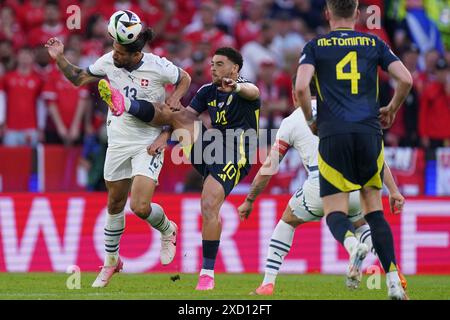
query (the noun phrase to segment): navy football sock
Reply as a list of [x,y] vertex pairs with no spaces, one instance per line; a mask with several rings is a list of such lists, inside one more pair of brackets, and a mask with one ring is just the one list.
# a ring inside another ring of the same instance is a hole
[[365,219],[369,225],[371,230],[373,246],[376,252],[385,272],[391,272],[397,270],[395,255],[393,238],[391,229],[389,225],[385,219],[382,211],[375,211],[366,215]]
[[202,246],[203,256],[202,269],[213,270],[214,270],[215,262],[219,247],[220,241],[221,240],[202,240]]
[[345,238],[349,236],[354,236],[355,231],[353,226],[348,218],[344,212],[335,211],[327,215],[326,220],[328,226],[335,239],[344,245]]
[[143,100],[130,100],[131,103],[129,108],[128,113],[145,122],[150,122],[153,120],[155,113],[155,109],[154,105],[150,102]]

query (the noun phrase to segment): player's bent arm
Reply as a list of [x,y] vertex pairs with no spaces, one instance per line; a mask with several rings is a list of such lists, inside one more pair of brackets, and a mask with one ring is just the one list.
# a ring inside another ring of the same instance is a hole
[[235,89],[239,96],[246,100],[253,101],[257,100],[260,96],[260,92],[257,86],[253,84],[249,83],[238,83],[237,85],[237,89]]
[[395,89],[394,95],[390,103],[392,107],[394,112],[397,112],[407,97],[411,89],[413,84],[413,80],[411,74],[401,61],[395,61],[389,65],[388,70],[390,76],[394,78],[397,82],[397,86]]
[[390,194],[397,193],[399,193],[399,190],[397,185],[396,184],[391,171],[390,168],[386,162],[384,162],[384,173],[383,177],[384,183],[388,190]]
[[175,89],[168,100],[174,100],[179,101],[187,92],[191,83],[191,78],[189,74],[185,71],[179,68],[180,72],[180,79]]
[[268,184],[271,179],[277,172],[278,167],[280,163],[284,157],[284,154],[280,153],[272,148],[260,169],[255,177],[252,182],[250,190],[246,198],[246,201],[253,203],[261,192],[266,188]]
[[313,119],[311,101],[310,83],[312,79],[315,72],[315,67],[310,64],[303,64],[298,67],[297,72],[296,78],[295,93],[297,100],[301,107],[307,121],[310,126]]
[[401,213],[405,202],[405,198],[403,196],[400,192],[394,180],[393,176],[389,167],[387,163],[385,161],[384,166],[384,183],[388,189],[389,193],[389,203],[390,209],[392,213],[397,214]]
[[72,64],[67,60],[63,54],[60,54],[56,59],[57,65],[66,78],[76,86],[80,86],[85,85],[89,83],[94,82],[99,80],[99,78],[91,75],[85,70],[79,67]]

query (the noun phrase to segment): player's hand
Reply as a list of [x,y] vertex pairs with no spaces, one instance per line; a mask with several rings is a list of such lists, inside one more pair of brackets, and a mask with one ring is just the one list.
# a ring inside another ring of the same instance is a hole
[[74,142],[78,140],[80,136],[80,131],[78,127],[74,126],[72,126],[68,134],[68,138],[69,138],[71,142]]
[[405,198],[398,192],[394,192],[396,193],[389,194],[389,201],[391,213],[396,214],[396,215],[401,213],[402,212],[405,201]]
[[48,50],[48,52],[52,59],[57,59],[57,57],[63,54],[64,50],[64,46],[62,42],[59,39],[55,38],[50,38],[45,45],[45,46]]
[[182,106],[181,102],[177,99],[170,97],[167,100],[166,98],[166,103],[169,107],[172,112],[176,112],[181,110]]
[[380,109],[380,113],[379,118],[383,129],[387,129],[391,127],[393,125],[395,118],[396,114],[392,107],[391,106],[387,106]]
[[151,145],[147,147],[147,151],[149,155],[154,156],[155,156],[158,154],[162,153],[167,146],[167,141],[168,139],[166,133],[161,133]]
[[241,221],[248,219],[249,216],[253,208],[253,203],[250,202],[246,200],[238,207],[238,211],[239,215]]
[[220,91],[229,93],[234,91],[237,87],[237,82],[229,78],[223,78],[222,81],[222,86],[217,89]]

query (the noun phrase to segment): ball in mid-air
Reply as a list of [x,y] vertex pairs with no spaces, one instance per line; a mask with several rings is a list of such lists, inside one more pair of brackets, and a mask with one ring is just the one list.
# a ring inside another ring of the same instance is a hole
[[138,37],[142,29],[142,24],[140,19],[137,14],[131,11],[127,10],[122,10],[114,13],[111,17],[109,21],[108,28],[108,32],[112,38],[120,44],[129,44],[135,41]]

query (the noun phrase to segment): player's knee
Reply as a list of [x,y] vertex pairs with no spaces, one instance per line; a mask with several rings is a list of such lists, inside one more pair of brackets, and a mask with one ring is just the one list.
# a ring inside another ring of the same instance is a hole
[[108,203],[107,208],[108,206],[108,212],[111,214],[116,214],[121,212],[124,208],[126,203],[126,198],[125,200],[119,199],[121,200],[111,199],[112,198],[108,199]]
[[203,199],[201,202],[202,217],[204,221],[208,222],[209,221],[219,220],[218,208],[213,199]]
[[149,203],[145,201],[131,201],[130,207],[132,212],[142,219],[147,219],[148,217],[151,213],[151,208],[150,203]]
[[304,221],[293,214],[292,210],[288,207],[287,207],[282,216],[282,220],[286,223],[295,228],[304,223]]

